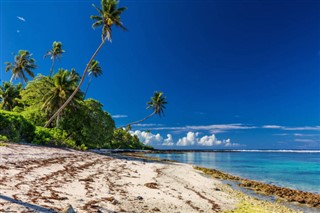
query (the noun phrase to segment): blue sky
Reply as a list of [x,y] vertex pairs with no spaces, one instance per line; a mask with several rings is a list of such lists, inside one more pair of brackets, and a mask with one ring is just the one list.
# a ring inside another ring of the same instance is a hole
[[[122,17],[123,24],[128,28],[127,33],[115,28],[113,32],[113,42],[105,45],[97,57],[103,69],[104,75],[94,80],[87,95],[102,102],[106,111],[113,115],[118,126],[137,120],[151,113],[145,109],[146,103],[154,91],[164,91],[169,103],[164,118],[154,117],[142,124],[133,127],[133,131],[145,142],[158,148],[253,149],[259,148],[282,149],[320,149],[320,143],[320,12],[320,2],[315,0],[280,1],[266,0],[170,0],[122,0],[119,5],[129,7]],[[42,57],[51,47],[53,41],[62,41],[66,52],[56,66],[68,69],[75,68],[80,74],[101,40],[100,29],[92,30],[89,16],[97,13],[91,4],[99,5],[100,1],[91,0],[45,1],[31,1],[1,0],[1,45],[0,50],[1,64],[0,68],[2,81],[10,80],[10,74],[4,72],[6,61],[12,61],[14,53],[21,49],[29,50],[37,61],[38,67],[36,73],[49,74],[51,61]],[[150,134],[144,133],[150,129]]]

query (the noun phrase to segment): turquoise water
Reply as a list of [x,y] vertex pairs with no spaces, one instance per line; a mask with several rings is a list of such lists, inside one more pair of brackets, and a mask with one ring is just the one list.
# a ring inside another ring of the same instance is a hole
[[270,151],[266,152],[262,151],[244,151],[242,152],[190,152],[175,154],[148,154],[150,156],[174,160],[184,163],[188,163],[204,167],[217,169],[241,177],[276,185],[320,194],[320,151],[308,152],[287,152],[283,151],[279,152]]

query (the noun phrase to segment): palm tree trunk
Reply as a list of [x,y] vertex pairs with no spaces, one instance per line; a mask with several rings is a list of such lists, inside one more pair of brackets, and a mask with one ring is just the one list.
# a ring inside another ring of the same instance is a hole
[[155,110],[153,113],[142,119],[137,121],[133,122],[130,123],[119,127],[118,129],[133,125],[134,124],[140,123],[146,120],[156,114]]
[[87,94],[87,92],[91,83],[92,79],[92,77],[91,75],[86,89],[86,90],[84,94],[84,100]]
[[10,84],[11,84],[14,78],[14,75],[12,75],[10,79]]
[[57,111],[49,120],[45,125],[44,127],[48,127],[51,122],[61,113],[70,102],[76,94],[80,89],[80,88],[84,81],[88,70],[92,61],[98,53],[106,41],[106,39],[103,39],[101,43],[96,50],[89,61],[83,73],[80,81],[77,87],[74,91],[66,101]]
[[52,60],[52,65],[50,71],[50,77],[52,77],[54,66],[54,57]]

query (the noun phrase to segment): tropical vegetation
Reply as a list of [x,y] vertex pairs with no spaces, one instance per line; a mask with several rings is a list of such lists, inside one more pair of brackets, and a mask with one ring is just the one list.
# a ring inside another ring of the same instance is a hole
[[[162,92],[155,92],[152,98],[147,104],[147,109],[152,109],[153,111],[150,115],[139,121],[133,122],[125,126],[127,128],[117,128],[111,115],[103,109],[103,105],[97,100],[90,98],[85,98],[93,77],[98,77],[103,74],[103,69],[95,58],[98,53],[106,41],[112,41],[112,27],[115,26],[126,29],[120,20],[120,15],[127,9],[124,7],[118,8],[118,1],[114,0],[101,0],[101,9],[93,5],[98,10],[98,15],[89,17],[95,21],[91,27],[102,27],[102,39],[101,43],[90,59],[81,77],[75,69],[70,69],[58,68],[56,72],[54,70],[56,60],[61,58],[65,50],[62,49],[62,43],[58,41],[54,41],[51,48],[45,55],[45,57],[50,56],[52,62],[48,76],[38,73],[35,77],[34,72],[37,68],[36,62],[29,51],[25,50],[21,50],[14,57],[13,62],[6,62],[6,72],[11,71],[12,75],[10,82],[3,82],[0,86],[0,141],[22,142],[27,142],[41,145],[66,147],[83,150],[88,148],[139,149],[151,149],[152,147],[147,146],[140,142],[138,137],[131,133],[131,125],[141,122],[154,115],[162,116],[167,102]],[[84,93],[81,88],[87,76],[89,77],[88,84]],[[21,78],[22,83],[14,84],[13,80]]]

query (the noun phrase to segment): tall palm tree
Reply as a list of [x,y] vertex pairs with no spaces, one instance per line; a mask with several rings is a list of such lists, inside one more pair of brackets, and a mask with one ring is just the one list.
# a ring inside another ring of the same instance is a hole
[[97,10],[100,14],[97,16],[90,16],[90,18],[96,21],[92,26],[93,28],[102,26],[102,35],[101,33],[102,40],[100,44],[92,56],[87,65],[83,73],[80,81],[77,87],[71,95],[66,101],[58,110],[48,121],[45,126],[46,127],[51,123],[53,119],[59,115],[70,102],[79,90],[84,81],[91,63],[107,40],[111,42],[112,38],[112,28],[114,25],[123,29],[126,29],[120,20],[120,16],[126,9],[126,7],[118,8],[118,0],[101,0],[101,9],[93,5]]
[[[71,72],[67,70],[61,69],[59,69],[59,70],[54,76],[51,82],[50,88],[48,92],[43,96],[43,100],[44,102],[42,106],[42,110],[44,110],[46,114],[52,115],[55,111],[59,109],[67,99],[72,93],[76,87],[79,80],[79,76],[75,71],[73,68]],[[79,92],[72,101],[69,106],[74,107],[78,106],[77,105],[78,101],[83,99],[83,93]],[[62,117],[62,113],[60,113],[57,117],[56,121],[56,125],[58,126],[60,118]]]
[[65,51],[62,49],[62,45],[64,45],[60,42],[54,41],[52,45],[52,49],[51,49],[46,53],[44,57],[46,57],[50,56],[50,58],[52,61],[52,65],[50,71],[50,77],[52,77],[55,61],[57,58],[59,61],[62,55]]
[[98,61],[97,60],[93,60],[91,63],[91,64],[88,70],[88,76],[90,77],[85,93],[85,98],[86,96],[86,95],[92,80],[92,77],[98,78],[97,77],[102,75],[102,69]]
[[14,61],[13,63],[7,62],[5,62],[6,66],[6,72],[10,71],[11,69],[12,73],[12,76],[10,80],[11,83],[13,79],[20,78],[23,80],[21,81],[27,82],[28,80],[26,76],[26,74],[27,74],[33,78],[34,76],[34,74],[32,70],[36,69],[37,67],[33,58],[31,58],[32,54],[25,50],[19,50],[18,54],[14,56]]
[[14,107],[19,105],[18,99],[20,99],[21,98],[20,93],[22,90],[22,84],[14,85],[9,82],[4,82],[2,86],[0,86],[0,108],[5,110],[12,111]]
[[130,126],[130,127],[134,124],[140,123],[155,115],[159,115],[161,117],[163,114],[164,116],[164,109],[166,109],[166,106],[165,106],[168,102],[166,101],[166,97],[163,96],[163,92],[157,92],[157,90],[154,94],[149,102],[147,102],[147,109],[152,109],[153,111],[151,114],[142,119],[128,124],[120,127],[119,128],[127,127]]

